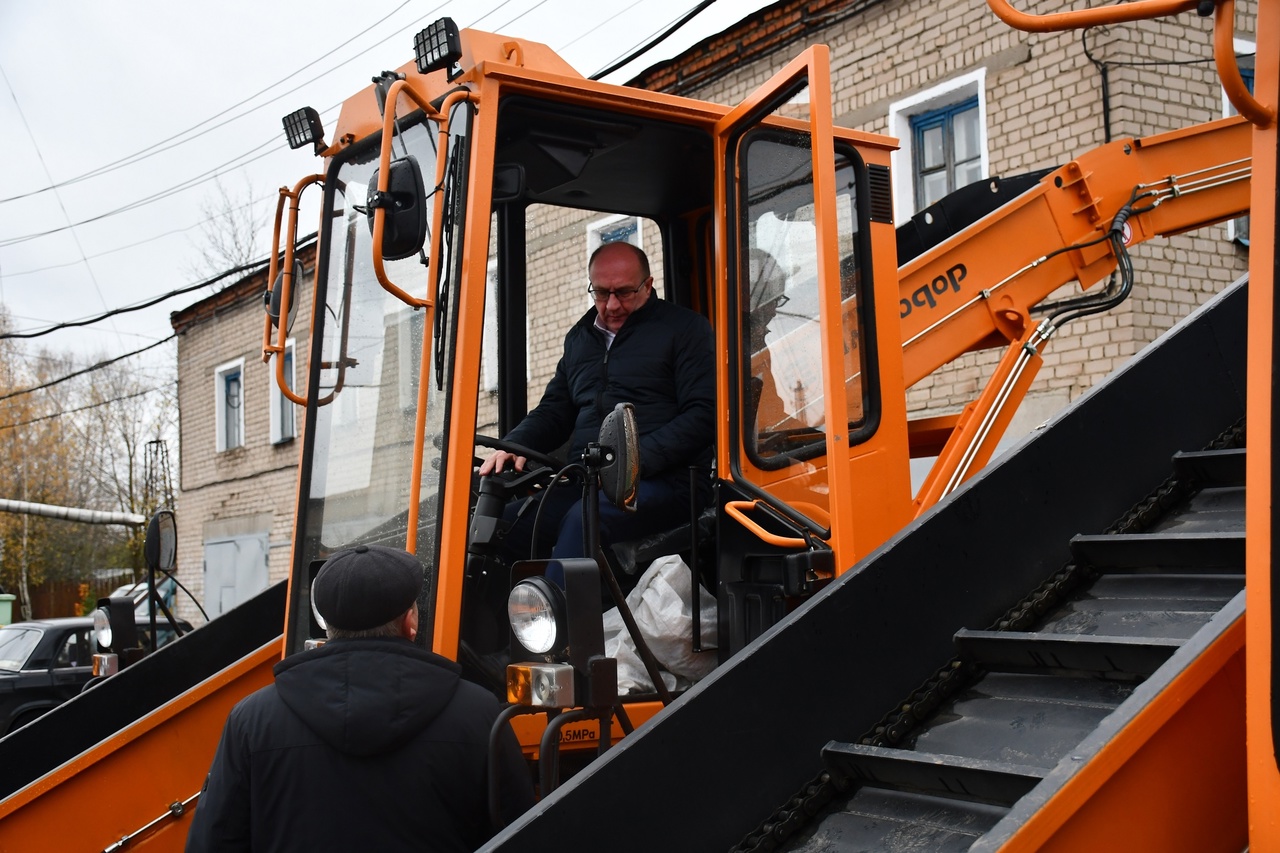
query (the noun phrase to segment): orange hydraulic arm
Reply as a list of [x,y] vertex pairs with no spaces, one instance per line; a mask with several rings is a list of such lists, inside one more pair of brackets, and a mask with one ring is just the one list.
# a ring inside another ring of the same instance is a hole
[[[1096,149],[1047,175],[1038,185],[898,270],[905,381],[907,388],[966,352],[1004,346],[1007,350],[983,392],[957,416],[925,419],[913,426],[913,455],[939,455],[939,459],[916,498],[917,512],[925,510],[980,468],[989,458],[1040,365],[1042,348],[1061,323],[1080,315],[1070,311],[1057,312],[1036,324],[1031,310],[1059,288],[1074,281],[1087,291],[1127,261],[1127,247],[1157,236],[1167,236],[1239,216],[1249,209],[1250,171],[1250,127],[1243,118],[1234,117],[1148,138],[1119,140]],[[1065,307],[1089,311],[1091,306],[1111,307],[1125,292],[1075,298]]]

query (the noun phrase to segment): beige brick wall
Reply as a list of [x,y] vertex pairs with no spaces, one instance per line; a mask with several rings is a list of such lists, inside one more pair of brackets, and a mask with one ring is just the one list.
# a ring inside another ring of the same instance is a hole
[[[269,366],[261,361],[263,277],[257,277],[238,300],[189,325],[178,335],[178,356],[180,435],[178,542],[179,579],[206,608],[203,566],[204,542],[211,535],[255,531],[268,532],[268,571],[271,584],[286,577],[293,521],[300,438],[273,445],[270,439],[269,383],[274,383],[274,362]],[[244,446],[217,453],[215,430],[215,370],[222,364],[243,358]],[[298,337],[294,345],[295,373],[299,387],[304,387],[309,341]],[[311,309],[310,288],[303,287],[295,330],[307,327]],[[196,625],[203,620],[198,610],[186,595],[178,596],[179,614]],[[302,409],[295,407],[296,429],[302,431]],[[314,275],[309,266],[303,275]]]
[[[1011,29],[996,19],[984,3],[950,0],[928,3],[900,0],[882,3],[808,40],[830,45],[834,110],[839,125],[887,134],[890,104],[984,67],[989,174],[1008,175],[1059,165],[1105,142],[1100,72],[1082,48],[1081,34],[1028,34]],[[1027,404],[1041,415],[1074,399],[1247,270],[1247,251],[1228,241],[1224,224],[1192,234],[1151,241],[1134,248],[1135,284],[1131,299],[1107,315],[1078,320],[1064,328],[1050,344]],[[1170,20],[1136,23],[1088,32],[1087,43],[1092,59],[1109,64],[1111,137],[1150,135],[1222,117],[1222,96],[1212,58],[1212,21],[1187,14]],[[908,404],[913,415],[955,411],[972,397],[998,359],[997,352],[967,355],[910,390]],[[795,44],[766,59],[744,65],[690,96],[735,105],[803,49]],[[1237,6],[1237,36],[1250,38],[1255,26],[1256,2]],[[1079,7],[1078,2],[1039,2],[1033,12],[1044,14]],[[1035,426],[1026,421],[1010,432]]]

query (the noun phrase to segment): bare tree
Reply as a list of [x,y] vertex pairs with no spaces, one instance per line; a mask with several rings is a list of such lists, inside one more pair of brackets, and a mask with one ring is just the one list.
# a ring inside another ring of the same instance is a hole
[[203,241],[199,248],[200,261],[192,273],[202,277],[214,275],[259,259],[265,251],[260,236],[266,227],[269,211],[266,205],[257,204],[259,213],[255,213],[254,187],[248,177],[243,176],[243,186],[237,191],[231,192],[220,178],[215,178],[213,193],[201,204]]
[[[158,367],[113,365],[43,390],[18,393],[73,371],[72,359],[42,351],[31,356],[14,342],[0,339],[0,497],[54,505],[146,515],[153,507],[147,506],[145,474],[147,442],[157,438],[167,440],[175,435],[175,385],[171,363]],[[142,529],[82,524],[57,519],[0,513],[0,583],[13,586],[19,595],[22,618],[31,619],[32,588],[47,582],[82,582],[92,579],[95,568],[142,568]],[[0,331],[8,325],[0,307]]]

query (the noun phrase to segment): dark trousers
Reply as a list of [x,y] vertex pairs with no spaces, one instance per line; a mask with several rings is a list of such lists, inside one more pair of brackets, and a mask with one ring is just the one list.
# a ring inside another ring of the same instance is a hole
[[[562,558],[591,556],[584,553],[584,535],[582,489],[578,483],[560,485],[528,502],[514,501],[506,507],[504,516],[511,525],[505,539],[505,547],[511,558],[521,560],[530,558],[536,517],[541,503],[541,514],[537,519],[536,558]],[[636,512],[626,512],[616,507],[601,493],[598,498],[601,545],[608,554],[608,545],[640,538],[674,528],[688,520],[690,509],[688,485],[674,483],[665,479],[650,479],[639,482]],[[554,565],[547,577],[563,585],[563,578]]]

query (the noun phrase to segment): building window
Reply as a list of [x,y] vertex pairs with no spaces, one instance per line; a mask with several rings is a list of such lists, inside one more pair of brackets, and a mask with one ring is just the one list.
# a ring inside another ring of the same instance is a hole
[[[486,307],[485,311],[481,358],[481,392],[496,395],[499,389],[498,368],[497,298],[498,294],[498,268],[496,260],[491,258],[488,263],[486,279]],[[528,316],[526,310],[526,342]]]
[[[276,377],[275,365],[273,362],[270,366],[269,381],[269,397],[271,401],[270,422],[270,434],[272,443],[277,444],[293,440],[297,435],[295,405],[281,390]],[[272,358],[283,358],[283,375],[286,386],[291,391],[296,390],[296,376],[294,354],[294,342],[291,338],[286,343],[283,354],[277,354]]]
[[900,149],[893,154],[895,218],[901,222],[951,192],[986,177],[988,172],[985,95],[985,67],[894,103],[889,109],[889,131],[900,140]]
[[[1255,43],[1235,38],[1234,47],[1241,76],[1246,87],[1252,95],[1254,91],[1255,57],[1256,47]],[[1250,217],[1246,215],[1226,222],[1227,238],[1247,248],[1249,244]],[[1237,111],[1227,98],[1224,89],[1223,94],[1224,116],[1235,116]]]
[[613,242],[627,242],[643,250],[642,220],[634,216],[626,215],[613,215],[587,224],[587,258],[602,245]]
[[216,450],[220,452],[244,446],[243,359],[217,367],[215,374],[215,408]]
[[978,98],[974,96],[957,104],[911,116],[910,120],[913,142],[913,172],[917,209],[926,208],[946,195],[981,178],[982,167],[978,135]]

